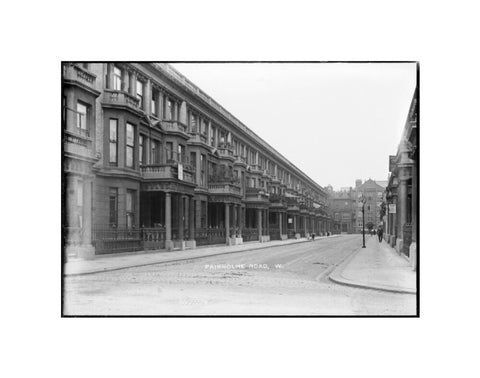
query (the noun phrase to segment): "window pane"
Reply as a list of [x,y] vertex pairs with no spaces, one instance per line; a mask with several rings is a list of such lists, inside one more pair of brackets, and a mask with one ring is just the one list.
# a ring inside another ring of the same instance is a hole
[[110,141],[112,142],[116,142],[117,140],[117,120],[115,119],[110,119]]
[[116,163],[117,161],[117,147],[116,143],[110,143],[110,147],[109,160],[110,163]]
[[143,96],[143,84],[142,82],[137,80],[136,87],[137,95]]
[[126,155],[126,165],[129,167],[133,167],[133,148],[127,146]]
[[122,71],[118,67],[114,67],[114,90],[121,90],[121,85],[122,81],[121,77],[122,75]]
[[127,145],[132,146],[134,145],[134,126],[128,123],[126,125],[126,133]]
[[109,139],[110,137],[109,150],[109,162],[112,163],[117,163],[117,137],[118,121],[115,119],[110,119],[110,132]]
[[87,107],[84,105],[80,103],[77,103],[77,127],[82,129],[86,129],[86,121]]
[[144,138],[141,134],[139,137],[139,163],[142,164],[143,164],[143,156],[144,142]]
[[156,99],[152,98],[151,103],[151,112],[153,115],[157,115],[156,104]]

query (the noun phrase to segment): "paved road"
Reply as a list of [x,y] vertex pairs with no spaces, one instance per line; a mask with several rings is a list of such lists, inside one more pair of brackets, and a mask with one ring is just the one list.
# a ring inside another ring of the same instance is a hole
[[141,267],[77,277],[66,277],[65,282],[65,313],[70,314],[126,314],[165,315],[170,314],[201,315],[230,314],[260,315],[264,314],[283,315],[297,314],[301,315],[320,314],[336,315],[355,314],[414,314],[414,302],[413,297],[345,287],[331,283],[326,279],[328,273],[361,245],[361,237],[357,235],[346,235],[335,238],[329,238],[310,242],[219,256],[207,257],[192,261]]

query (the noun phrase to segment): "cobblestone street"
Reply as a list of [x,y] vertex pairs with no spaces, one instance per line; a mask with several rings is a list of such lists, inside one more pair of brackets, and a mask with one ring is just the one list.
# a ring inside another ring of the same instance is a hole
[[328,280],[328,273],[357,250],[361,244],[361,237],[357,234],[292,245],[238,253],[230,255],[206,257],[194,261],[154,265],[75,277],[66,277],[65,282],[65,314],[70,315],[223,315],[413,315],[415,311],[415,296],[410,294],[398,294],[338,285]]

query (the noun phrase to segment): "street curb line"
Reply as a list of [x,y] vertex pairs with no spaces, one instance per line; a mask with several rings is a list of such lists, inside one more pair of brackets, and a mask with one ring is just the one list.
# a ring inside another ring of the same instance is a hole
[[361,283],[347,279],[342,276],[342,273],[351,261],[361,250],[361,248],[359,248],[341,263],[332,271],[328,277],[331,281],[335,283],[352,287],[388,292],[404,294],[416,294],[416,290],[403,289],[399,288],[389,287],[380,285],[366,284]]
[[351,253],[338,263],[336,264],[334,264],[326,269],[318,275],[315,279],[316,281],[320,281],[323,277],[328,276],[347,260],[349,259],[358,252],[359,248],[352,250]]
[[152,262],[141,264],[132,265],[112,268],[105,268],[101,270],[97,270],[93,271],[76,273],[65,273],[64,277],[80,276],[108,272],[115,271],[125,269],[148,266],[152,265],[165,264],[179,262],[192,260],[196,260],[202,258],[231,254],[251,251],[285,246],[307,242],[311,242],[311,240],[302,240],[300,241],[292,242],[287,244],[279,245],[262,246],[258,248],[252,248],[238,251],[234,251],[217,253],[201,256],[190,257],[179,259],[173,260]]

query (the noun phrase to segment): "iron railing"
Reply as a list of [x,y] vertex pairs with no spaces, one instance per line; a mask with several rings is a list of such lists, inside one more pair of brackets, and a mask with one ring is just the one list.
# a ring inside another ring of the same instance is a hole
[[219,244],[223,244],[226,242],[225,229],[223,228],[197,228],[195,231],[195,236],[196,244],[199,245]]
[[126,252],[142,250],[143,246],[142,229],[118,229],[112,228],[110,229],[94,229],[92,233],[92,243],[95,248],[96,254],[105,254],[121,252]]
[[245,241],[252,241],[259,240],[259,237],[258,228],[244,228],[242,234],[244,242]]
[[280,229],[278,228],[274,228],[270,227],[268,231],[269,231],[269,235],[271,240],[280,240]]

